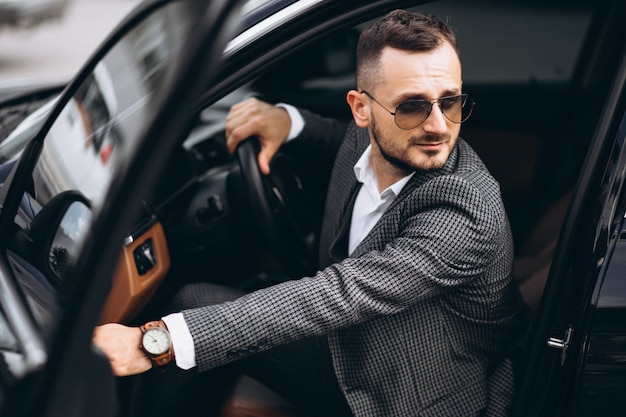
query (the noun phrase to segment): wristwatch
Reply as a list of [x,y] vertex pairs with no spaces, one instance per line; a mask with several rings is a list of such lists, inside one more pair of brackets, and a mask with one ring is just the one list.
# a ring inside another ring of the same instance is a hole
[[153,365],[158,367],[163,366],[171,362],[174,356],[170,335],[165,324],[162,320],[157,321],[151,321],[141,326],[140,327],[142,334],[140,347],[153,363]]

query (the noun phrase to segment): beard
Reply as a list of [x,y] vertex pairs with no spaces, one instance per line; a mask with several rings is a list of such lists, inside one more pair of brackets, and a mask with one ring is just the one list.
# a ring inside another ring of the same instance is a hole
[[449,133],[440,135],[429,134],[410,136],[407,147],[402,147],[397,145],[397,141],[389,138],[382,134],[374,117],[372,117],[370,123],[372,136],[381,155],[389,164],[398,169],[408,173],[420,170],[425,171],[436,170],[442,168],[447,160],[441,161],[436,157],[443,151],[439,150],[420,150],[422,157],[419,162],[411,158],[408,151],[410,147],[428,143],[450,143],[452,139]]

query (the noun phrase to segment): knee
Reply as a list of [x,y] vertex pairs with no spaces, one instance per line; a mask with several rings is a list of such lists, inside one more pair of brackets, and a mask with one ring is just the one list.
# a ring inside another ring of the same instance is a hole
[[175,294],[168,306],[168,310],[173,312],[215,304],[233,300],[245,294],[238,290],[232,288],[214,284],[206,283],[192,283],[184,286]]

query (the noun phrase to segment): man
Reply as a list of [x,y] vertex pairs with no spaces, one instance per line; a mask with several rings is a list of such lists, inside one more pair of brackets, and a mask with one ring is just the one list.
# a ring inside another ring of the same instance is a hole
[[[318,335],[327,340],[337,384],[352,413],[357,416],[454,415],[506,415],[513,393],[513,368],[507,354],[524,332],[523,304],[511,277],[513,254],[510,231],[497,184],[473,150],[459,137],[460,125],[471,113],[471,100],[462,94],[461,63],[452,29],[433,16],[396,10],[362,32],[357,49],[357,89],[346,94],[355,121],[346,129],[304,111],[297,113],[252,99],[233,107],[226,122],[229,148],[254,134],[261,140],[260,169],[267,174],[271,157],[291,134],[289,145],[331,150],[338,148],[329,187],[320,246],[320,271],[313,277],[290,281],[248,294],[234,301],[187,310],[164,318],[172,337],[176,364],[204,371]],[[150,369],[151,363],[138,347],[142,331],[114,324],[96,329],[94,341],[106,352],[117,375],[136,374]],[[293,125],[302,114],[303,128]]]

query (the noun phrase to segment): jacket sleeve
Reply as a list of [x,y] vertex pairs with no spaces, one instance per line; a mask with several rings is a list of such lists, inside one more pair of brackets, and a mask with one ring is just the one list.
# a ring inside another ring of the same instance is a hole
[[338,149],[345,135],[348,124],[330,118],[326,118],[306,110],[302,109],[298,109],[302,116],[305,122],[304,127],[299,136],[283,145],[284,150],[303,162],[316,166],[316,171],[329,171],[332,167]]
[[361,245],[359,255],[329,266],[312,277],[287,282],[254,292],[232,302],[182,312],[194,338],[198,370],[206,370],[269,348],[313,335],[327,334],[384,315],[395,314],[427,298],[451,294],[453,289],[462,296],[472,298],[472,312],[477,320],[484,320],[489,311],[489,294],[495,284],[484,281],[485,271],[495,264],[501,265],[501,286],[505,287],[512,260],[508,225],[497,196],[476,186],[474,182],[458,176],[436,177],[413,192],[385,215]]

